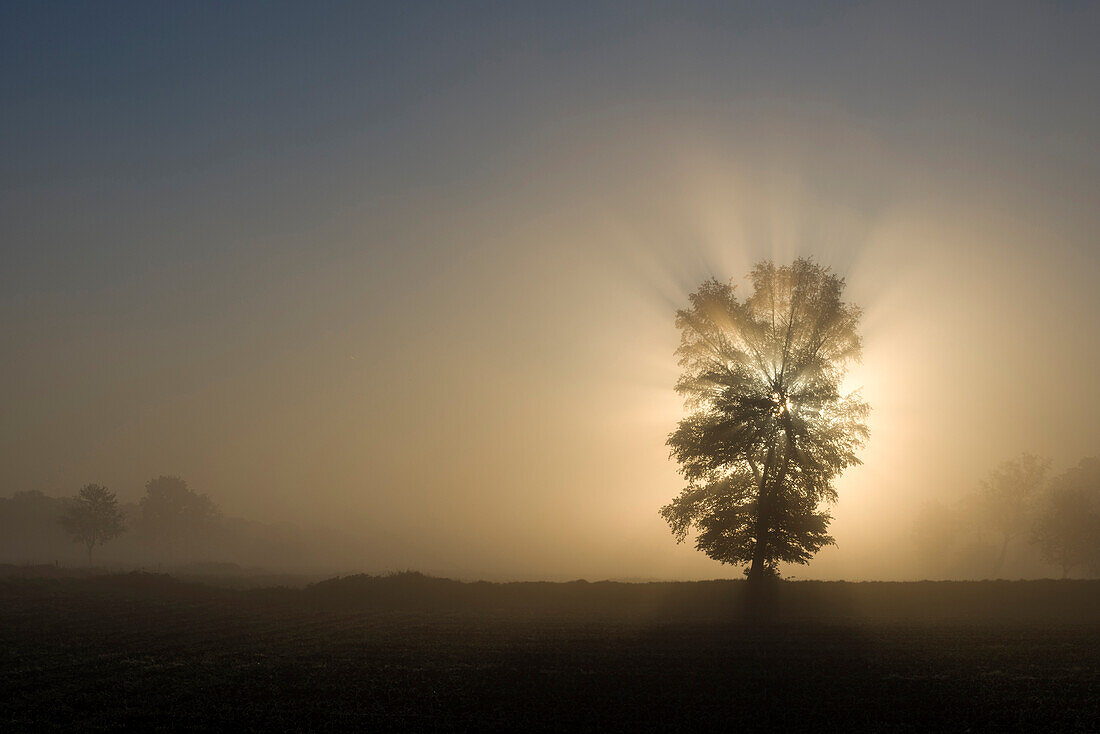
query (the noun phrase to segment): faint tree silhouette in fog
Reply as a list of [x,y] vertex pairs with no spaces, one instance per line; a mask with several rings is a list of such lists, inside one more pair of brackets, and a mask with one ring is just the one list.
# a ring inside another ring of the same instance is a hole
[[1100,570],[1100,459],[1083,459],[1078,465],[1052,480],[1048,495],[1034,527],[1034,537],[1040,546],[1044,559],[1060,568],[1064,579],[1075,568],[1087,564],[1094,573]]
[[150,541],[160,545],[166,551],[169,560],[174,560],[181,543],[192,540],[203,531],[211,528],[220,515],[209,495],[196,493],[188,487],[185,481],[177,477],[163,475],[146,482],[146,493],[140,501],[140,512],[142,529]]
[[95,484],[88,484],[81,489],[60,519],[62,525],[75,541],[84,544],[87,550],[89,564],[91,566],[94,548],[116,537],[125,530],[123,511],[119,508],[115,494],[105,487]]
[[1050,461],[1025,453],[1017,458],[1000,464],[981,485],[978,496],[978,508],[984,525],[995,533],[1000,547],[993,575],[998,576],[1003,569],[1009,544],[1017,538],[1026,536],[1034,521],[1035,504],[1044,487]]
[[831,515],[821,506],[837,499],[832,482],[844,468],[861,463],[855,454],[869,436],[865,421],[870,407],[856,394],[843,396],[839,388],[848,363],[860,357],[859,308],[841,300],[845,281],[811,260],[801,258],[788,267],[761,261],[751,273],[753,294],[741,302],[732,285],[709,279],[690,298],[691,307],[677,312],[676,323],[682,334],[677,354],[683,371],[676,387],[690,413],[667,440],[688,484],[679,496],[661,510],[679,543],[695,528],[697,548],[720,562],[748,566],[749,580],[778,575],[778,563],[807,563],[817,550],[835,541],[826,532]]

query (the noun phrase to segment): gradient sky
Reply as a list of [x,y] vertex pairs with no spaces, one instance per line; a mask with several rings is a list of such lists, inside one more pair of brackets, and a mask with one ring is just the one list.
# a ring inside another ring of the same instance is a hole
[[97,481],[134,500],[150,476],[176,473],[231,514],[314,529],[335,567],[371,571],[413,568],[467,578],[697,578],[738,575],[674,540],[656,511],[682,488],[663,442],[677,420],[674,309],[707,277],[742,280],[755,260],[813,256],[848,279],[848,297],[864,307],[865,360],[849,377],[874,407],[864,465],[841,478],[833,532],[839,543],[792,573],[801,578],[905,578],[912,565],[912,513],[924,502],[969,491],[992,466],[1025,450],[1052,456],[1057,471],[1100,451],[1100,5],[1092,3],[808,3],[542,3],[174,3],[0,4],[0,494],[31,488],[64,495]]

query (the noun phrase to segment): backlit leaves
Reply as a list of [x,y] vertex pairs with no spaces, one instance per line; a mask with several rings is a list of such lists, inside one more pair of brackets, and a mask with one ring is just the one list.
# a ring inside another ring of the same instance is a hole
[[676,352],[682,372],[676,387],[689,411],[667,442],[688,484],[679,497],[660,511],[680,542],[694,529],[698,548],[717,560],[736,564],[749,563],[759,542],[765,544],[769,569],[779,562],[804,563],[821,547],[834,541],[826,532],[829,516],[819,506],[837,500],[833,482],[843,469],[860,463],[856,453],[869,436],[865,422],[870,407],[856,394],[843,396],[839,389],[848,363],[860,357],[861,343],[857,330],[861,310],[842,301],[844,281],[811,260],[799,259],[789,266],[759,263],[750,275],[754,292],[745,300],[739,300],[733,285],[709,279],[689,298],[691,307],[678,311],[676,321],[682,340]]

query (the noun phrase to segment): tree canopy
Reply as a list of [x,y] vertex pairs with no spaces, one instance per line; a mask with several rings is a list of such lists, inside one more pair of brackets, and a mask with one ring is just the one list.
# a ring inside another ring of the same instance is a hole
[[988,478],[982,481],[979,496],[978,508],[985,525],[999,536],[1000,546],[993,575],[997,577],[1003,570],[1009,544],[1028,531],[1036,499],[1045,488],[1050,461],[1025,452],[1016,458],[1003,462],[991,472]]
[[123,511],[119,508],[115,494],[105,487],[95,484],[87,484],[80,490],[65,513],[60,518],[61,524],[76,542],[83,543],[87,549],[89,565],[91,562],[94,548],[116,537],[125,530]]
[[217,507],[208,495],[197,493],[189,487],[185,481],[177,477],[162,475],[148,481],[145,486],[146,494],[140,500],[142,527],[171,556],[181,542],[193,539],[195,535],[213,526],[219,515]]
[[1045,560],[1059,567],[1064,578],[1078,566],[1088,565],[1093,573],[1100,571],[1100,459],[1090,458],[1081,462],[1052,481],[1049,494],[1034,525],[1033,537],[1038,544]]
[[745,566],[750,579],[777,575],[779,562],[806,564],[820,548],[835,541],[827,533],[830,516],[825,506],[837,499],[833,481],[845,468],[861,463],[855,454],[869,436],[865,421],[870,408],[857,393],[842,396],[840,388],[847,365],[861,356],[860,309],[842,300],[845,281],[810,259],[799,259],[787,267],[761,261],[750,274],[753,292],[746,300],[738,300],[733,284],[708,279],[690,297],[690,307],[677,311],[676,324],[682,334],[677,354],[682,373],[676,386],[688,412],[667,441],[687,483],[680,495],[660,510],[679,542],[695,529],[697,548],[720,562]]

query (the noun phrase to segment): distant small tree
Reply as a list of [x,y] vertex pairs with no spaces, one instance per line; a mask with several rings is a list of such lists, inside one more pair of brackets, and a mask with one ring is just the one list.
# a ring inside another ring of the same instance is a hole
[[1018,538],[1025,537],[1034,522],[1035,505],[1045,486],[1050,461],[1025,453],[1016,458],[1002,463],[982,482],[978,495],[977,508],[981,524],[993,531],[1000,549],[994,570],[994,576],[999,575],[1003,569],[1009,545]]
[[869,436],[865,420],[870,407],[855,394],[843,396],[840,385],[848,363],[860,357],[859,308],[842,300],[844,280],[811,260],[799,259],[787,267],[761,261],[751,273],[753,292],[745,301],[737,298],[733,284],[709,280],[690,296],[690,307],[677,311],[676,324],[681,331],[678,360],[683,372],[676,386],[689,412],[667,441],[688,486],[660,512],[680,542],[695,528],[697,548],[719,562],[748,566],[746,573],[750,581],[777,575],[780,562],[805,564],[823,546],[834,542],[827,532],[830,516],[824,506],[836,500],[833,480],[846,468],[861,463],[855,454]]
[[115,494],[105,487],[95,484],[88,484],[83,487],[60,519],[62,525],[75,541],[84,544],[87,550],[89,564],[91,566],[94,548],[116,537],[125,530],[123,511],[119,508]]
[[140,514],[143,531],[153,541],[163,546],[171,557],[181,541],[191,538],[214,525],[219,515],[218,509],[208,495],[194,492],[182,478],[162,475],[148,481],[145,486],[146,494],[140,501]]
[[1034,526],[1034,538],[1040,546],[1044,559],[1061,568],[1063,578],[1067,577],[1071,570],[1086,564],[1094,569],[1100,565],[1100,459],[1083,459],[1078,465],[1053,480],[1043,508]]

